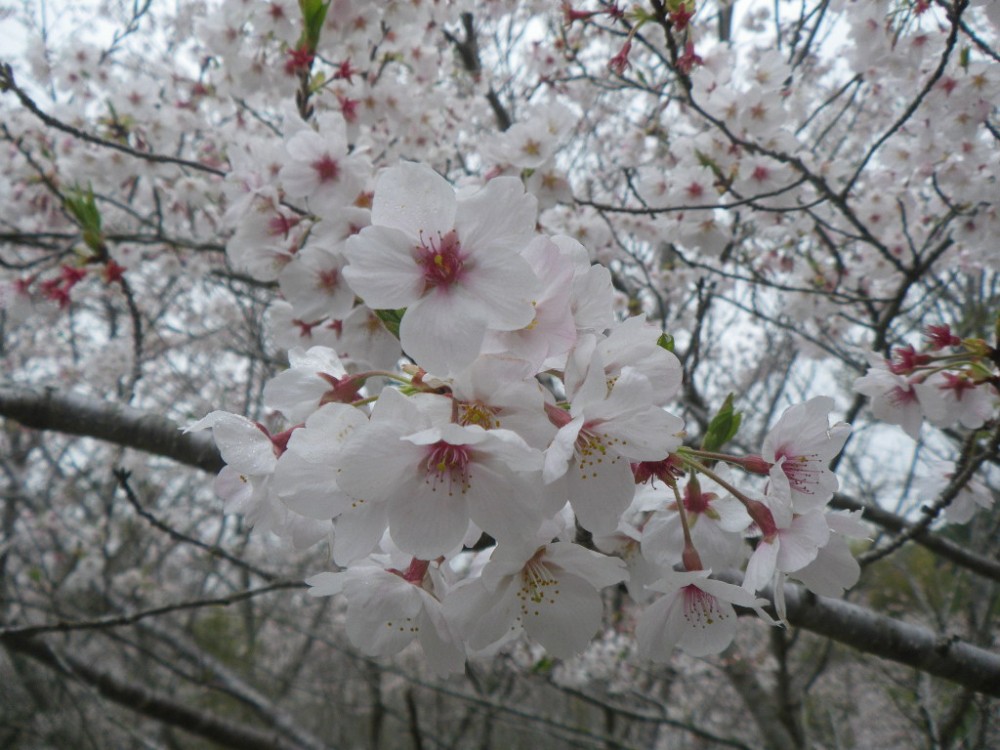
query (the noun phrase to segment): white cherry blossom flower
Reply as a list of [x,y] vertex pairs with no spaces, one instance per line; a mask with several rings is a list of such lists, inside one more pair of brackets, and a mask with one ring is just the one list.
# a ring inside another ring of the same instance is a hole
[[787,485],[793,509],[798,512],[820,509],[827,504],[839,486],[837,478],[828,467],[830,460],[840,452],[852,429],[845,422],[829,426],[828,415],[834,405],[832,398],[821,396],[790,407],[785,411],[765,438],[761,457],[774,464],[769,475],[772,483]]
[[470,364],[479,353],[486,330],[513,331],[529,325],[535,317],[534,301],[539,283],[527,262],[518,254],[532,238],[536,213],[536,199],[526,194],[519,179],[497,177],[476,193],[460,198],[445,180],[426,166],[405,162],[382,173],[377,182],[372,212],[372,225],[347,241],[348,267],[343,271],[350,284],[371,308],[406,309],[399,328],[402,347],[422,368],[439,375],[446,375]]
[[323,404],[335,401],[349,401],[357,397],[358,386],[352,381],[336,352],[328,347],[316,346],[304,351],[298,347],[290,349],[288,353],[290,367],[277,375],[266,383],[263,391],[264,401],[268,407],[280,411],[293,424],[303,422]]
[[286,147],[290,159],[282,169],[279,177],[285,190],[292,198],[308,200],[312,208],[321,214],[334,213],[343,205],[350,205],[364,187],[364,182],[370,171],[370,166],[358,155],[348,155],[346,127],[342,116],[327,113],[318,118],[321,133],[307,127],[299,130],[289,138]]
[[435,396],[406,398],[394,389],[387,389],[380,397],[370,425],[356,431],[338,458],[338,484],[353,496],[371,502],[387,502],[390,533],[395,544],[404,551],[427,560],[453,552],[465,537],[471,521],[498,540],[534,535],[542,520],[539,495],[540,482],[537,476],[543,456],[512,431],[500,429],[485,430],[477,424],[461,425],[451,422],[451,399]]
[[447,616],[473,649],[483,649],[521,629],[555,657],[568,658],[584,649],[600,627],[603,608],[599,590],[626,579],[625,564],[619,559],[605,556],[568,542],[557,542],[540,545],[521,541],[498,545],[480,577],[456,588],[444,603]]
[[321,573],[306,579],[311,596],[326,596],[342,594],[348,602],[346,629],[348,637],[354,645],[367,655],[381,657],[397,654],[415,640],[420,643],[431,669],[438,675],[461,672],[465,662],[464,650],[453,634],[445,618],[437,595],[443,584],[435,566],[416,559],[403,571],[385,567],[380,555],[378,560],[363,561],[339,573]]
[[545,454],[544,479],[553,485],[553,491],[563,491],[583,526],[594,533],[600,534],[614,532],[620,517],[632,500],[636,486],[629,461],[659,461],[680,445],[683,422],[658,406],[649,380],[631,367],[625,367],[609,389],[604,366],[599,353],[592,348],[591,362],[586,377],[573,395],[570,410],[566,412],[553,406],[546,407],[550,417],[559,430]]
[[638,653],[641,658],[661,663],[668,661],[674,648],[678,647],[694,656],[704,656],[721,652],[731,643],[736,631],[737,618],[733,605],[750,608],[771,625],[775,622],[761,609],[768,601],[755,598],[753,594],[737,586],[709,578],[710,569],[685,572],[667,572],[662,580],[647,587],[665,594],[647,607],[640,616],[636,630]]

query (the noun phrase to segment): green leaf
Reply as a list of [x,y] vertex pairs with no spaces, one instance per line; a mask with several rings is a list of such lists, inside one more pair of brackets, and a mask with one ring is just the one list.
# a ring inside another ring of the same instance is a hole
[[99,209],[97,208],[92,188],[88,186],[86,192],[78,188],[68,191],[64,199],[64,207],[73,217],[81,229],[84,242],[89,248],[99,254],[103,253],[103,244],[102,219]]
[[531,671],[535,674],[546,674],[552,671],[555,665],[555,661],[549,656],[544,656],[534,664]]
[[315,52],[318,45],[326,15],[329,8],[329,3],[322,0],[299,0],[299,4],[303,17],[304,28],[301,40],[311,52]]
[[398,339],[399,337],[399,326],[406,309],[402,308],[397,310],[374,310],[375,314],[383,323],[389,332]]
[[666,350],[672,353],[674,352],[674,347],[675,343],[672,335],[663,332],[657,340],[657,345]]
[[742,412],[733,411],[733,404],[734,394],[730,393],[727,397],[723,405],[710,423],[702,442],[702,449],[708,451],[718,451],[737,434],[742,421]]

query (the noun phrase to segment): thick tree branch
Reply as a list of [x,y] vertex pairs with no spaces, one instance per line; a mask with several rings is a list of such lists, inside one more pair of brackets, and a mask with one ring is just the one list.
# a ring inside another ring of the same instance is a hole
[[182,433],[176,423],[161,416],[147,413],[127,406],[97,401],[91,398],[61,392],[51,387],[39,390],[15,386],[0,386],[0,416],[12,419],[27,427],[91,437],[168,458],[213,473],[220,471],[225,465],[209,433]]
[[908,533],[916,525],[909,522],[904,518],[880,507],[863,503],[842,495],[835,495],[830,504],[834,508],[848,510],[864,510],[864,519],[894,533],[907,534],[907,538],[933,552],[937,555],[977,574],[996,581],[1000,581],[1000,562],[979,554],[950,540],[933,533],[924,528],[915,533]]
[[[941,636],[926,628],[899,621],[845,601],[813,595],[801,586],[786,584],[784,592],[789,623],[875,656],[897,662],[990,696],[1000,697],[1000,654],[974,646],[954,636]],[[738,582],[743,577],[735,576],[731,582]]]
[[256,729],[222,719],[211,713],[197,710],[158,693],[92,667],[66,653],[56,654],[49,645],[38,639],[22,637],[3,638],[3,645],[10,650],[24,655],[59,673],[96,689],[102,696],[131,710],[194,735],[205,738],[222,746],[244,750],[300,750],[302,745],[289,743],[277,732]]

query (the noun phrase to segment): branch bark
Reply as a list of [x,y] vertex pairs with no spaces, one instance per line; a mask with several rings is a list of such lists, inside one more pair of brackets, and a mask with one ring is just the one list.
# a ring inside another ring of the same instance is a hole
[[34,389],[16,386],[0,386],[0,416],[12,419],[27,427],[95,438],[152,454],[166,457],[211,473],[218,473],[225,465],[210,433],[183,433],[176,423],[162,416],[147,413],[131,407],[100,401],[69,393],[61,393],[56,388]]
[[[800,586],[786,583],[784,590],[788,623],[826,637],[862,652],[893,661],[950,681],[982,694],[1000,698],[1000,654],[968,643],[955,636],[939,635],[929,629],[890,618],[846,601],[817,596]],[[736,575],[729,581],[738,583],[742,576]]]
[[3,638],[3,645],[10,650],[27,656],[46,667],[93,688],[106,698],[133,711],[223,746],[240,750],[300,750],[301,745],[288,743],[279,732],[256,729],[222,719],[209,713],[197,710],[158,693],[92,667],[65,653],[56,654],[51,647],[39,639],[22,637]]

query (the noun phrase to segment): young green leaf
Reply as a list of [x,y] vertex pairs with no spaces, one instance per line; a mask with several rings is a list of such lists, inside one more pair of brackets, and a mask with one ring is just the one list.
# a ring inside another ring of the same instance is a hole
[[394,310],[383,309],[374,311],[376,315],[383,323],[389,332],[398,339],[399,337],[399,329],[400,323],[405,312],[405,308]]
[[709,451],[718,451],[737,434],[742,420],[742,412],[733,411],[733,400],[734,396],[731,392],[727,397],[723,405],[710,423],[702,442],[702,449]]

